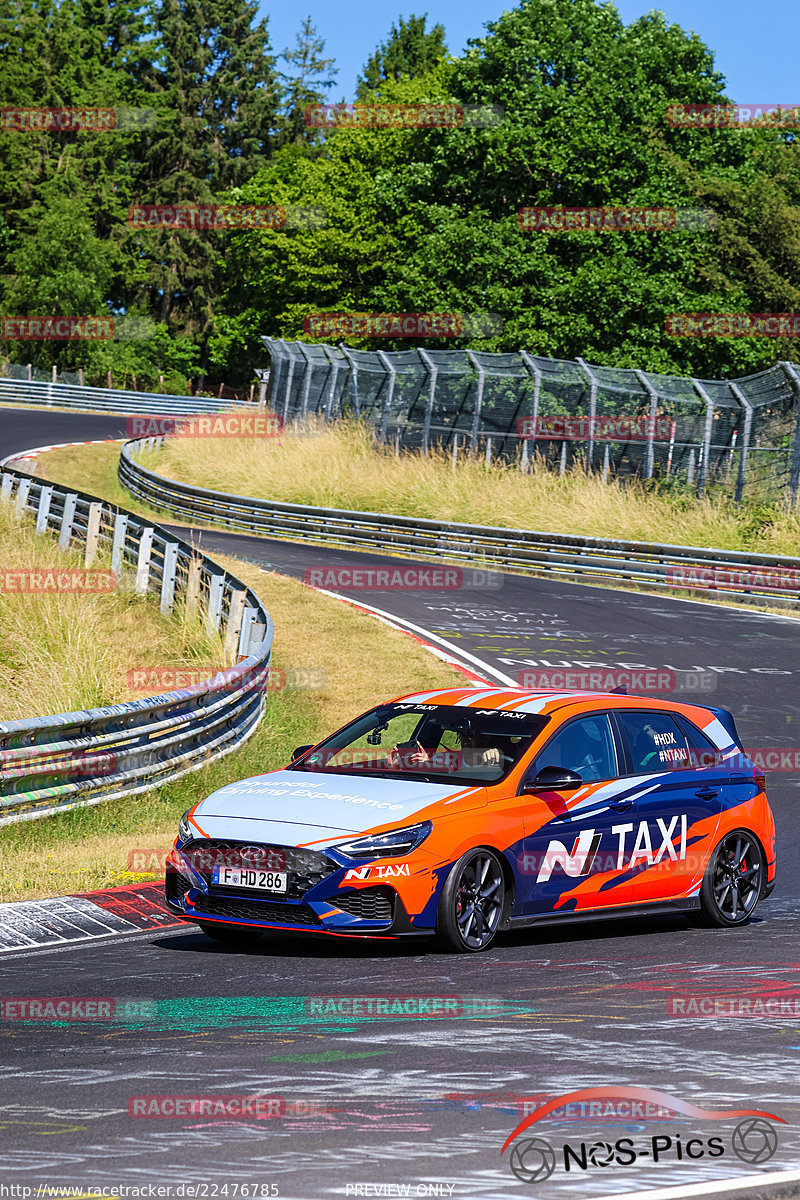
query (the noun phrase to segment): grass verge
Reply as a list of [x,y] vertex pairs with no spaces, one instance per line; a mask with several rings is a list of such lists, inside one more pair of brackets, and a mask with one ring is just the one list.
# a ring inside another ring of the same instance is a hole
[[233,780],[284,766],[296,745],[316,740],[373,704],[399,694],[425,688],[463,684],[463,676],[431,655],[413,640],[341,602],[319,594],[286,577],[268,573],[251,564],[218,556],[217,560],[253,587],[266,603],[276,626],[274,666],[290,680],[308,669],[320,685],[313,690],[294,688],[270,692],[266,717],[248,744],[229,756],[156,791],[61,814],[41,820],[0,827],[4,872],[0,885],[0,902],[84,891],[159,878],[157,872],[132,870],[142,859],[131,857],[142,850],[160,852],[172,845],[180,813],[207,794]]
[[416,453],[395,454],[391,448],[377,445],[370,430],[362,425],[343,423],[331,428],[308,428],[307,433],[287,432],[280,440],[172,438],[162,450],[141,458],[143,463],[174,479],[230,492],[290,502],[518,528],[789,555],[800,554],[800,514],[784,504],[736,505],[719,494],[702,498],[634,480],[603,483],[599,475],[587,476],[579,467],[560,476],[538,465],[527,475],[510,465],[496,462],[487,468],[482,457],[470,460],[463,454],[455,471],[449,453],[433,452],[426,458]]

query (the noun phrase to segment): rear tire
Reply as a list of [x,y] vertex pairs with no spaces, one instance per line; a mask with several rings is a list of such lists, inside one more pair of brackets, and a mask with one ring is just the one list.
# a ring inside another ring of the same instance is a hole
[[731,927],[743,924],[749,919],[761,895],[765,880],[765,861],[763,852],[756,837],[746,830],[736,830],[725,835],[712,853],[700,891],[700,924],[713,927]]
[[261,937],[263,930],[258,928],[220,923],[198,922],[200,930],[213,940],[230,944],[245,944],[254,942]]
[[486,848],[478,848],[465,853],[451,871],[442,891],[437,918],[437,935],[445,950],[460,953],[485,951],[493,944],[502,921],[506,904],[506,892],[504,871],[500,860],[495,852]]

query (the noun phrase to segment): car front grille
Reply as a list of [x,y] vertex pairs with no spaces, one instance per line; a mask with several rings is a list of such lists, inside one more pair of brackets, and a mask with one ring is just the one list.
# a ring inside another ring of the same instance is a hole
[[[228,890],[211,883],[212,866],[216,864],[236,866],[247,865],[261,869],[287,871],[287,891],[281,894],[281,899],[301,899],[306,892],[340,868],[324,854],[312,850],[231,840],[205,839],[188,842],[180,851],[202,878],[212,894],[224,896]],[[249,856],[245,863],[243,855]]]
[[330,902],[340,909],[352,916],[369,920],[390,922],[393,918],[394,900],[394,893],[385,888],[371,888],[332,897]]
[[306,905],[287,905],[270,901],[257,901],[235,897],[222,897],[215,895],[200,895],[194,904],[188,911],[200,918],[204,915],[221,918],[245,919],[268,923],[287,924],[320,927],[319,917]]

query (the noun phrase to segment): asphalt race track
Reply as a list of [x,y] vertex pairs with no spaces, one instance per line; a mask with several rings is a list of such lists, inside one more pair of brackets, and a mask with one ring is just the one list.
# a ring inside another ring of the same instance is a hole
[[[266,937],[253,949],[231,951],[183,928],[1,956],[2,996],[84,996],[147,1001],[143,1015],[125,1022],[1,1023],[0,1180],[5,1185],[123,1186],[172,1185],[172,1196],[276,1195],[301,1200],[327,1196],[594,1197],[676,1188],[670,1195],[693,1195],[694,1185],[739,1178],[748,1195],[800,1196],[791,1175],[774,1190],[758,1184],[776,1171],[800,1171],[800,1017],[672,1016],[668,1002],[695,993],[800,997],[798,774],[768,772],[768,789],[778,823],[779,885],[748,926],[732,931],[703,931],[681,917],[575,925],[506,935],[484,956],[449,956],[426,944],[319,942]],[[797,621],[659,597],[507,575],[488,586],[438,592],[350,592],[349,596],[429,633],[451,654],[493,678],[515,679],[522,669],[653,668],[714,682],[699,698],[732,708],[747,748],[800,747],[800,626]],[[546,1182],[520,1182],[502,1145],[539,1098],[587,1088],[624,1086],[656,1089],[708,1110],[757,1109],[782,1117],[774,1155],[758,1160],[758,1145],[733,1150],[737,1117],[664,1117],[634,1105],[629,1118],[574,1111],[539,1122],[523,1137],[543,1137],[555,1150],[557,1168]],[[400,559],[203,531],[202,548],[230,552],[297,577],[322,566],[403,566]],[[123,435],[124,418],[0,409],[0,456],[37,445]],[[253,1097],[269,1097],[261,1116],[150,1117],[136,1115],[135,1098],[155,1096]],[[441,1015],[377,1015],[351,1010],[354,997],[441,998]],[[614,1144],[625,1137],[636,1161],[626,1166]]]

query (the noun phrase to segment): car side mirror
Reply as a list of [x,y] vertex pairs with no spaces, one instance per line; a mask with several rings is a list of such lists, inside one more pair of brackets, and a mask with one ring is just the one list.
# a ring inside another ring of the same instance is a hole
[[313,748],[313,744],[306,745],[297,746],[292,753],[290,761],[294,761],[302,756],[308,751]]
[[582,777],[576,772],[560,766],[549,765],[542,768],[537,774],[534,779],[525,781],[522,788],[523,795],[546,790],[574,790],[583,784]]

